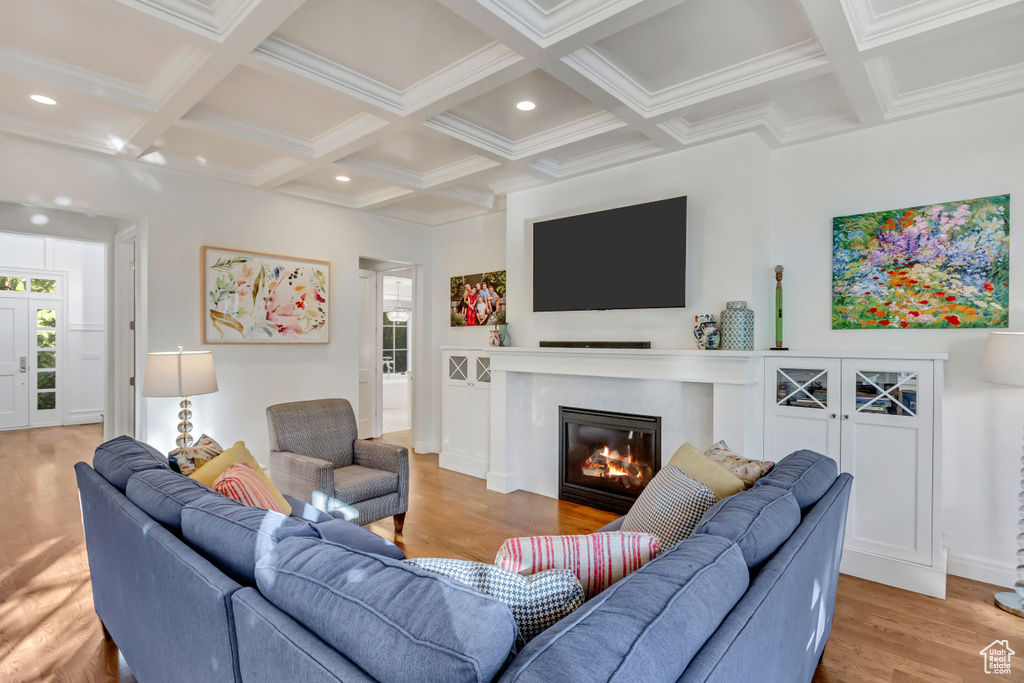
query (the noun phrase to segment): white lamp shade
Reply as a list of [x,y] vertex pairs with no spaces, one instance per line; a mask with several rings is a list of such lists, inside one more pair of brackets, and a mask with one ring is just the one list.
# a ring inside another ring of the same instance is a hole
[[1024,386],[1024,332],[990,332],[982,367],[982,378],[987,381],[997,383]]
[[216,392],[218,388],[214,367],[212,352],[208,351],[190,352],[170,352],[148,353],[146,363],[142,392],[144,397],[178,397],[199,395]]

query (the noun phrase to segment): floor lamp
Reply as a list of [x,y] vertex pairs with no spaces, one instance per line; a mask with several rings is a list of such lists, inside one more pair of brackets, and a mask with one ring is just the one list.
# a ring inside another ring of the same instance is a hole
[[177,352],[156,352],[147,354],[142,394],[145,397],[181,397],[176,444],[179,449],[191,446],[194,441],[191,435],[192,417],[190,396],[212,393],[218,390],[212,351],[184,352],[179,345]]
[[[987,381],[1024,387],[1024,332],[990,332],[982,367],[982,378]],[[1018,546],[1016,580],[1013,592],[1000,592],[995,595],[995,602],[997,606],[1020,617],[1024,617],[1024,551],[1024,478],[1022,478],[1021,486],[1017,542]],[[1024,456],[1021,458],[1021,475],[1024,477]]]

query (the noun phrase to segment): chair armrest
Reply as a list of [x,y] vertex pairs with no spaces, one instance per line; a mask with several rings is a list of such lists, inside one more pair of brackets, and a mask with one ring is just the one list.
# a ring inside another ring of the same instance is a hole
[[357,439],[353,445],[354,463],[361,466],[391,472],[398,475],[400,504],[403,511],[407,508],[408,500],[409,481],[408,448],[380,442]]
[[269,476],[280,491],[305,502],[312,502],[314,492],[322,492],[333,496],[334,466],[331,462],[286,451],[271,451],[269,458]]

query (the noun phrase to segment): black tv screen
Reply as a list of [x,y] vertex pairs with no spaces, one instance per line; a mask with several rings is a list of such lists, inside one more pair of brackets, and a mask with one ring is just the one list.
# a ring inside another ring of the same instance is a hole
[[534,312],[684,307],[685,303],[686,200],[686,196],[534,223]]

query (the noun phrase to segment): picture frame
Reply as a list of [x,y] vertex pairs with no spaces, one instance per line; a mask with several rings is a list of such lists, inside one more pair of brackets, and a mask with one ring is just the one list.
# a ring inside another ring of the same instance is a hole
[[[480,327],[506,323],[506,270],[450,277],[450,327]],[[487,291],[487,295],[482,294],[483,289]],[[473,295],[467,300],[470,291]],[[471,299],[472,305],[468,303]]]
[[200,257],[200,268],[202,275],[201,303],[203,344],[328,344],[329,337],[330,262],[222,247],[202,246]]

